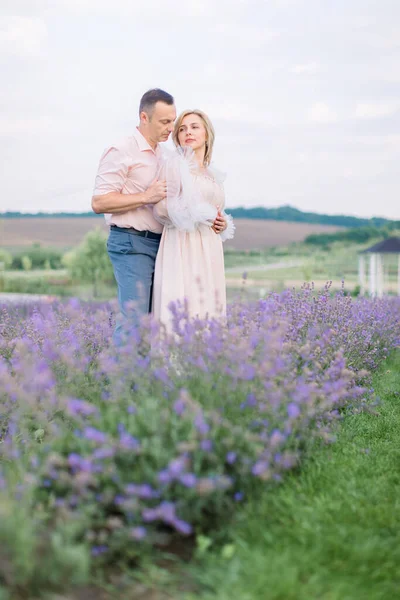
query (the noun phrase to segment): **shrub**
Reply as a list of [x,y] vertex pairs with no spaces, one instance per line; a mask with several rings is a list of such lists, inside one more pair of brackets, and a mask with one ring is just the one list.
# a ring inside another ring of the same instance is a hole
[[22,267],[24,271],[30,271],[32,268],[32,261],[29,256],[27,256],[23,255],[21,261],[22,263]]
[[98,297],[98,290],[100,282],[110,281],[114,281],[112,266],[107,253],[106,244],[106,235],[99,229],[87,233],[82,243],[74,250],[68,253],[64,256],[63,261],[71,277],[80,282],[87,282],[93,284],[93,295]]
[[[109,344],[114,320],[110,305],[85,305],[73,300],[65,304],[3,311],[0,371],[0,399],[3,409],[0,455],[3,466],[3,494],[12,508],[16,492],[9,482],[15,480],[15,469],[19,469],[17,494],[27,503],[27,515],[43,515],[41,526],[33,530],[30,548],[38,548],[40,532],[51,538],[62,530],[72,546],[90,549],[93,561],[135,561],[146,547],[165,545],[175,537],[204,532],[211,536],[234,513],[236,504],[258,494],[263,485],[274,485],[301,460],[304,444],[315,436],[332,441],[332,424],[346,406],[358,411],[365,403],[369,386],[369,373],[400,340],[400,304],[398,299],[356,300],[341,293],[331,298],[329,286],[317,295],[311,287],[273,295],[250,306],[232,305],[227,322],[188,320],[184,307],[174,307],[174,333],[168,334],[146,318],[140,331],[127,332],[126,343],[117,350]],[[7,535],[2,545],[13,565],[13,547]],[[13,528],[25,526],[15,518]]]
[[23,257],[26,256],[31,260],[31,268],[35,270],[40,269],[59,269],[63,266],[61,262],[63,253],[61,250],[54,248],[43,247],[38,244],[34,244],[29,248],[27,248],[20,252],[13,255],[11,267],[14,270],[23,270]]
[[53,295],[62,296],[70,295],[69,286],[71,282],[67,277],[55,277],[50,280],[44,277],[29,275],[29,276],[21,274],[17,276],[7,277],[6,272],[1,280],[1,288],[3,292],[8,293],[37,294]]
[[4,250],[0,248],[0,271],[6,270],[7,269],[11,266],[12,262],[12,258],[11,254]]

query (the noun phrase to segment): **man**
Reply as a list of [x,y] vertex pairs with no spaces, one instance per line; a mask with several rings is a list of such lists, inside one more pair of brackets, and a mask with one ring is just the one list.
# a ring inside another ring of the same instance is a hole
[[[153,205],[166,198],[166,182],[157,180],[156,176],[161,156],[159,142],[166,142],[173,130],[176,113],[173,96],[160,89],[153,89],[146,92],[141,99],[139,110],[140,123],[131,136],[105,150],[100,160],[92,201],[92,210],[98,214],[104,213],[110,226],[107,248],[118,287],[118,297],[122,318],[129,318],[134,326],[138,324],[142,315],[151,312],[152,288],[156,257],[162,233],[162,225],[153,217]],[[114,341],[120,344],[123,323],[120,319],[114,333]],[[222,230],[225,226],[225,222],[219,215],[214,223],[215,229]]]

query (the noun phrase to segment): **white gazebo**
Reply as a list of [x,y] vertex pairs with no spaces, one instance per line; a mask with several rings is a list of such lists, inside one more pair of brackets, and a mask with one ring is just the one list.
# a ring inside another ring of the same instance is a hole
[[[397,279],[397,294],[400,295],[400,237],[392,237],[384,240],[363,251],[359,256],[358,276],[361,296],[367,293],[371,296],[382,297],[384,292],[384,256],[388,254],[394,254],[398,255]],[[369,256],[369,263],[367,266],[366,256]]]

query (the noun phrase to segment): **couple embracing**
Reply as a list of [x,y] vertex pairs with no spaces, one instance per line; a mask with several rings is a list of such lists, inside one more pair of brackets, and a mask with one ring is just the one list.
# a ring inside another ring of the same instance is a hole
[[[92,208],[97,214],[105,213],[110,230],[107,246],[118,288],[118,298],[122,319],[118,322],[114,335],[115,342],[120,343],[123,324],[129,318],[131,326],[137,326],[142,315],[152,312],[156,318],[169,327],[172,317],[169,307],[172,302],[186,302],[190,317],[213,318],[224,317],[226,309],[226,293],[222,241],[233,237],[234,227],[232,219],[224,210],[223,176],[210,166],[215,136],[213,126],[206,114],[199,110],[186,110],[177,119],[173,96],[162,90],[154,89],[145,93],[141,100],[139,109],[140,123],[131,136],[105,150],[99,164],[92,201]],[[161,150],[160,143],[167,141],[171,133],[176,151]]]

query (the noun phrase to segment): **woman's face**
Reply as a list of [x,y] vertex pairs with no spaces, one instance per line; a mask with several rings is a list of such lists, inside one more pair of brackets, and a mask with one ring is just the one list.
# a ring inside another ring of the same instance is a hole
[[190,146],[195,151],[205,147],[206,139],[206,131],[204,123],[201,117],[195,114],[190,114],[185,116],[178,131],[178,137],[179,145],[183,147],[186,146]]

